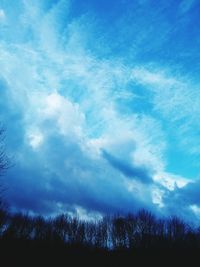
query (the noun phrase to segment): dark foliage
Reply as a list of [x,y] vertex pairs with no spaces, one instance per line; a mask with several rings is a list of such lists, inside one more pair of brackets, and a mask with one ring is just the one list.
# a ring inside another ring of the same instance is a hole
[[[152,262],[163,264],[163,259],[165,263],[177,259],[180,264],[181,260],[185,262],[190,259],[190,265],[195,258],[200,250],[200,237],[198,229],[194,229],[181,220],[176,217],[168,219],[158,219],[148,211],[143,210],[135,214],[129,214],[126,216],[109,216],[97,221],[85,221],[81,220],[76,217],[71,217],[65,214],[60,215],[54,218],[32,217],[22,213],[12,214],[6,213],[0,225],[0,247],[3,257],[6,257],[7,263],[18,262],[22,264],[28,265],[30,261],[36,265],[45,264],[56,266],[69,266],[69,261],[74,266],[78,265],[89,266],[131,266],[132,263],[140,262],[140,264]],[[63,265],[60,265],[62,261]]]

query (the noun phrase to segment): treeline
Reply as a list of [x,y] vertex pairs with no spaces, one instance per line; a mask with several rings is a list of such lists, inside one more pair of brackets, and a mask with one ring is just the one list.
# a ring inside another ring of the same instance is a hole
[[142,210],[135,214],[129,214],[125,216],[118,215],[110,216],[106,216],[99,220],[86,221],[82,220],[77,217],[72,217],[66,214],[63,214],[53,218],[45,218],[41,216],[36,216],[34,217],[20,213],[12,214],[7,213],[6,210],[1,209],[0,214],[0,241],[24,241],[54,244],[73,245],[89,247],[112,250],[125,250],[163,248],[163,249],[170,248],[200,248],[200,233],[199,229],[194,229],[183,221],[176,217],[174,217],[167,219],[158,219],[151,213],[145,210]]
[[5,261],[8,266],[31,266],[38,266],[42,265],[47,266],[115,266],[134,266],[135,263],[139,266],[145,266],[148,264],[154,264],[154,266],[162,266],[163,262],[168,265],[179,264],[187,264],[188,267],[194,262],[199,259],[200,245],[200,232],[198,228],[194,228],[190,226],[183,221],[176,217],[165,219],[158,219],[151,213],[145,210],[141,210],[135,214],[106,216],[99,220],[85,221],[78,218],[63,214],[53,218],[47,218],[40,216],[32,216],[20,213],[12,214],[8,213],[5,209],[0,209],[0,264]]

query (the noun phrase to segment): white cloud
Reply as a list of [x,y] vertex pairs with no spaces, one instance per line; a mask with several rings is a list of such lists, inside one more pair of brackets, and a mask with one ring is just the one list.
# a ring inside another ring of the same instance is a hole
[[6,15],[3,9],[0,9],[0,23],[4,22],[6,18]]
[[39,148],[43,141],[43,137],[44,138],[42,134],[43,133],[41,133],[38,131],[34,132],[33,132],[28,135],[29,144],[30,144],[33,149],[35,149]]
[[76,206],[75,209],[75,215],[74,213],[70,214],[73,216],[74,215],[79,216],[77,217],[85,221],[93,221],[95,222],[102,219],[102,214],[97,212],[87,212],[89,211],[83,208],[84,207]]
[[83,130],[84,120],[84,115],[80,110],[78,104],[71,103],[70,101],[57,93],[54,93],[47,96],[40,111],[42,116],[43,116],[44,121],[46,119],[55,119],[56,126],[58,126],[60,133],[64,135],[68,135],[69,133],[74,134],[81,137],[83,133],[82,130]]
[[171,71],[167,70],[157,67],[138,67],[133,70],[132,74],[132,78],[135,82],[140,84],[148,91],[153,92],[152,100],[153,110],[159,113],[162,121],[166,121],[170,128],[171,134],[177,138],[178,138],[178,145],[188,151],[188,153],[199,155],[199,150],[200,144],[197,137],[198,133],[197,129],[200,127],[199,120],[200,116],[199,105],[200,94],[199,89],[199,84],[194,82],[186,77],[180,75]]
[[137,67],[133,69],[132,74],[132,79],[137,82],[148,85],[157,86],[172,86],[176,84],[177,84],[177,80],[171,77],[167,77],[164,71],[163,71],[159,69],[158,70],[156,69],[151,70],[151,67],[150,69],[142,67]]
[[191,205],[190,208],[198,218],[199,220],[200,216],[200,207],[197,205]]
[[171,191],[172,191],[177,188],[175,187],[181,188],[185,186],[186,185],[191,182],[191,180],[186,178],[179,175],[176,175],[172,173],[164,172],[157,172],[153,177],[154,181],[159,183],[166,188]]
[[162,190],[158,188],[157,189],[156,187],[152,189],[152,201],[155,205],[159,205],[157,206],[162,209],[165,205],[162,198],[164,194],[164,190]]

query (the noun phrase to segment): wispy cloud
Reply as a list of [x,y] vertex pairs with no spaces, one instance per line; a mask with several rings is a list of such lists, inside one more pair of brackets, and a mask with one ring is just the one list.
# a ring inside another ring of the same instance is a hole
[[183,14],[189,11],[194,5],[196,1],[197,0],[182,0],[180,6],[180,10],[182,14],[183,12]]
[[[200,97],[199,90],[198,91],[199,84],[192,81],[187,78],[189,77],[180,76],[180,74],[172,74],[161,68],[155,68],[137,68],[133,70],[132,76],[135,81],[140,84],[146,87],[146,90],[151,90],[153,93],[152,101],[153,101],[154,110],[160,114],[168,124],[169,122],[170,130],[175,132],[173,134],[179,138],[180,145],[187,149],[188,153],[199,155],[199,145],[197,135],[198,137],[199,119],[200,115],[198,105]],[[188,138],[188,136],[193,136],[193,138]]]
[[[100,212],[129,211],[142,207],[158,210],[167,207],[167,194],[186,184],[188,180],[181,175],[177,175],[168,170],[167,150],[172,146],[171,139],[175,139],[180,147],[184,147],[185,153],[199,153],[197,139],[193,137],[199,124],[198,93],[198,83],[191,81],[167,68],[161,67],[160,63],[146,64],[135,60],[141,52],[140,44],[152,35],[152,28],[145,32],[146,22],[138,18],[138,14],[146,14],[146,8],[152,5],[143,3],[135,9],[135,28],[132,33],[128,23],[133,19],[129,12],[119,21],[113,16],[117,26],[126,24],[126,28],[120,28],[119,35],[134,37],[140,27],[143,29],[139,37],[135,36],[134,61],[121,59],[121,51],[124,47],[120,40],[115,43],[108,41],[111,31],[108,24],[102,31],[105,22],[92,10],[81,12],[73,8],[73,3],[65,0],[55,1],[23,1],[17,0],[14,6],[4,5],[3,8],[6,15],[6,23],[0,43],[0,67],[1,71],[0,96],[1,119],[7,127],[8,150],[15,155],[15,166],[9,173],[8,186],[8,197],[13,207],[35,212],[54,213],[62,210],[74,211],[83,209]],[[145,49],[146,53],[166,40],[166,34],[171,26],[162,18],[163,37],[161,42],[157,40]],[[113,51],[107,58],[103,57],[104,51]],[[125,56],[129,59],[131,48]],[[147,22],[151,20],[147,13]],[[99,47],[96,41],[102,41]],[[116,52],[118,45],[120,49]],[[129,44],[127,39],[127,49]]]
[[3,9],[0,9],[0,22],[4,22],[6,18],[6,17],[5,13]]

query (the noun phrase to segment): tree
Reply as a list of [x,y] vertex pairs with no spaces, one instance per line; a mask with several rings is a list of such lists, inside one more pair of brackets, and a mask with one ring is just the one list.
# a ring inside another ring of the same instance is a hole
[[126,223],[126,219],[124,217],[120,216],[114,216],[112,222],[112,233],[111,231],[113,247],[116,249],[123,249],[127,248],[127,238]]
[[152,246],[156,235],[156,230],[157,226],[156,223],[156,219],[152,213],[144,209],[139,211],[136,217],[137,221],[137,225],[138,231],[139,242],[143,248],[148,248]]
[[167,225],[168,236],[169,240],[177,246],[179,243],[183,243],[185,236],[186,236],[189,229],[188,225],[183,221],[177,217],[175,216],[174,216],[168,220]]
[[[0,125],[0,175],[1,177],[10,166],[10,163],[9,158],[6,153],[5,150],[4,140],[5,136],[5,130],[1,124]],[[7,217],[7,208],[2,196],[4,189],[2,184],[0,184],[0,235],[4,224]]]

